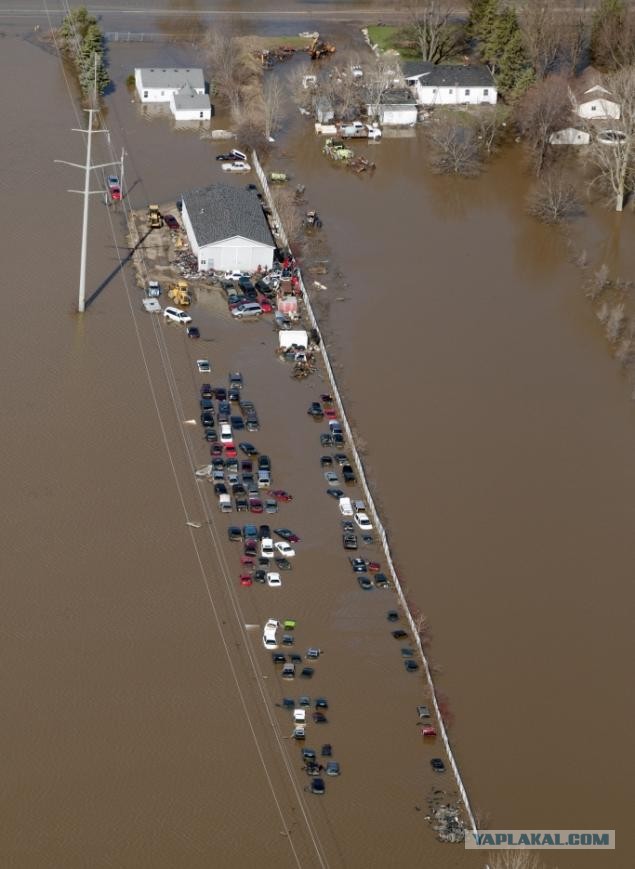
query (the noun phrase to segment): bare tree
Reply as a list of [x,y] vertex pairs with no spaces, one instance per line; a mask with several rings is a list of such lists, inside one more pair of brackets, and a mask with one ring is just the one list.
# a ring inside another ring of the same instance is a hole
[[567,68],[573,76],[577,73],[588,49],[589,31],[584,7],[577,9],[573,19],[560,25],[560,68]]
[[524,0],[519,20],[528,54],[537,77],[544,78],[553,68],[560,51],[561,30],[554,11],[552,0]]
[[556,224],[573,217],[581,213],[581,205],[573,185],[559,173],[551,172],[543,177],[529,195],[527,205],[529,213],[544,223]]
[[621,336],[623,332],[626,320],[625,306],[624,303],[619,303],[611,307],[605,326],[607,338],[611,344],[615,344]]
[[510,116],[510,108],[500,103],[493,107],[482,106],[475,120],[477,135],[483,151],[488,157],[497,150],[500,143],[506,132],[506,126]]
[[283,94],[283,89],[277,76],[269,74],[266,79],[263,87],[262,96],[264,131],[265,136],[268,141],[271,141],[280,124],[282,112]]
[[633,189],[635,161],[635,68],[627,67],[612,75],[607,84],[613,98],[620,106],[621,113],[619,125],[619,141],[607,142],[605,137],[598,137],[593,129],[590,134],[596,135],[589,150],[589,157],[596,170],[596,174],[591,183],[599,185],[607,194],[619,213],[623,210],[626,197]]
[[571,101],[568,84],[564,77],[555,75],[539,81],[528,89],[517,106],[517,120],[528,147],[536,176],[541,174],[546,164],[551,134],[566,124],[571,114]]
[[455,115],[446,115],[431,125],[428,131],[428,136],[430,143],[430,164],[435,171],[441,174],[451,174],[467,176],[473,176],[479,173],[481,166],[481,158],[480,149],[475,127]]
[[606,290],[611,286],[611,283],[609,269],[606,264],[603,264],[594,274],[586,292],[587,297],[592,301],[596,301],[602,294]]
[[453,56],[463,47],[465,42],[463,30],[456,22],[454,13],[444,0],[424,0],[415,6],[409,8],[409,16],[410,20],[406,30],[410,38],[416,45],[422,60],[434,63],[439,63]]
[[300,238],[303,224],[302,217],[291,190],[284,187],[272,187],[272,198],[281,223],[286,233],[289,245],[294,248],[296,247]]
[[253,53],[251,45],[243,39],[234,37],[220,28],[209,29],[201,41],[201,47],[208,60],[208,66],[213,89],[227,104],[235,121],[240,122],[241,107],[248,101],[250,96],[249,89],[260,80],[262,70]]
[[369,114],[373,117],[378,117],[382,96],[403,79],[400,59],[398,55],[385,53],[373,58],[364,71],[364,82],[366,90],[369,108]]
[[633,63],[635,59],[635,24],[632,10],[626,0],[600,0],[593,19],[590,38],[590,47],[593,60],[596,65],[605,69],[616,71]]
[[497,851],[491,854],[487,862],[490,869],[545,869],[545,865],[535,851],[519,850],[507,850],[505,851]]

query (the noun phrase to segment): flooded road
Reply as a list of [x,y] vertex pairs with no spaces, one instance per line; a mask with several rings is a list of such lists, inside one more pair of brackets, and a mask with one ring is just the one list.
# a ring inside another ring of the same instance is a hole
[[[616,829],[622,842],[629,819],[632,635],[633,412],[626,387],[607,352],[575,271],[551,232],[538,227],[523,215],[525,184],[514,153],[502,156],[480,181],[454,184],[427,174],[421,140],[385,140],[371,152],[379,167],[371,180],[327,168],[316,140],[295,126],[281,146],[295,157],[286,164],[320,213],[341,281],[328,277],[328,332],[356,426],[367,444],[367,459],[401,572],[433,628],[433,657],[454,718],[451,734],[471,797],[491,827]],[[72,317],[77,258],[66,258],[67,226],[57,221],[64,189],[78,179],[52,183],[49,159],[69,156],[71,117],[63,81],[51,78],[46,148],[41,149],[28,124],[8,136],[12,169],[2,174],[2,189],[13,205],[8,248],[22,253],[9,264],[9,281],[31,300],[0,328],[13,376],[3,385],[6,488],[19,493],[2,529],[8,592],[6,654],[11,663],[12,741],[32,762],[11,767],[3,786],[4,816],[19,845],[5,859],[19,866],[76,865],[67,855],[102,849],[104,864],[179,865],[186,829],[188,865],[209,865],[209,850],[229,856],[239,836],[246,866],[266,847],[278,865],[293,865],[292,855],[279,850],[280,823],[258,764],[238,695],[221,681],[202,688],[224,650],[211,636],[199,593],[183,582],[182,509],[178,505],[120,281],[110,283],[82,327]],[[110,59],[119,89],[107,106],[114,139],[129,150],[131,194],[138,205],[175,196],[173,138],[180,134],[178,180],[182,187],[204,183],[215,147],[162,121],[140,121],[121,84],[133,65],[185,61],[176,47],[113,49]],[[372,846],[350,832],[352,816],[385,825],[398,842],[412,830],[400,811],[387,812],[414,788],[414,769],[394,791],[373,794],[373,760],[369,754],[355,768],[367,790],[352,807],[338,803],[337,834],[353,836],[339,865],[372,865]],[[595,216],[584,230],[592,256],[617,248],[621,276],[632,276],[632,215],[624,214],[623,233],[610,235],[611,219]],[[370,619],[355,627],[354,602],[343,595],[327,636],[333,647],[356,654],[364,635],[379,643]],[[633,862],[619,845],[615,854],[549,855],[548,865],[627,867]],[[206,765],[221,781],[243,776],[248,788],[211,791],[200,776],[200,747],[207,744]],[[37,201],[48,229],[34,258],[23,244]],[[102,246],[91,264],[94,287],[118,264],[115,249]],[[248,756],[240,770],[220,742],[206,743],[209,733],[228,733]],[[434,851],[434,867],[478,865],[456,848]],[[337,736],[354,752],[353,709]],[[373,739],[390,739],[392,719],[378,717]],[[269,412],[270,433],[286,410],[279,397]],[[149,845],[142,831],[156,829],[156,818],[166,818],[165,830]],[[371,678],[391,678],[378,651]],[[392,701],[412,704],[409,688],[398,683]],[[400,851],[401,865],[419,865],[423,854]],[[104,214],[95,209],[94,229],[108,233]],[[405,746],[394,767],[407,771],[410,756]],[[308,554],[311,573],[319,574],[321,553]],[[170,350],[186,362],[189,350],[175,341]],[[254,365],[251,352],[243,349],[238,365]],[[193,552],[188,553],[187,575],[197,571]],[[305,405],[308,391],[293,398],[297,410]],[[331,521],[319,508],[317,528]],[[113,552],[110,538],[130,544]],[[188,643],[174,625],[188,625]],[[46,278],[55,262],[54,287]],[[174,424],[168,440],[181,437]]]

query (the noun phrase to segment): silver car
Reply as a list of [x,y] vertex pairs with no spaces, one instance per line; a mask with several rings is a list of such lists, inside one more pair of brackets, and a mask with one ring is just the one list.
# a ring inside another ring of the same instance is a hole
[[249,317],[257,317],[263,314],[262,307],[257,303],[245,303],[236,307],[232,312],[233,316],[239,319]]

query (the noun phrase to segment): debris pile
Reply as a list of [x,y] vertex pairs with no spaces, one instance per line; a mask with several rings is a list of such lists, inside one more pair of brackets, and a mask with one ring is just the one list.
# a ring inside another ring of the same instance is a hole
[[465,838],[465,825],[461,816],[461,812],[458,802],[446,801],[447,796],[442,790],[434,789],[429,799],[429,813],[426,817],[439,840],[446,843],[462,843]]

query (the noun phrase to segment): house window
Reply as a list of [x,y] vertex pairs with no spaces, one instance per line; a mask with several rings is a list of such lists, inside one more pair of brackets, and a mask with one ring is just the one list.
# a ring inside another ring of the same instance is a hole
[[465,89],[464,93],[466,97],[470,95],[470,89]]
[[594,105],[591,106],[591,111],[596,111],[596,106]]
[[199,114],[199,117],[202,119],[204,115],[205,114],[201,111]]
[[484,88],[483,93],[484,96],[488,96],[489,94],[489,90],[488,88]]
[[161,91],[161,96],[164,96],[165,92],[163,91]]
[[438,89],[435,87],[436,88],[432,88],[432,93],[435,94],[436,94]]
[[453,88],[449,88],[448,91],[449,94],[453,94]]
[[146,89],[143,93],[144,98],[148,98],[148,92]]

